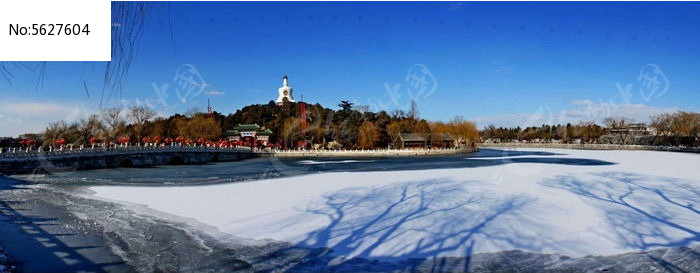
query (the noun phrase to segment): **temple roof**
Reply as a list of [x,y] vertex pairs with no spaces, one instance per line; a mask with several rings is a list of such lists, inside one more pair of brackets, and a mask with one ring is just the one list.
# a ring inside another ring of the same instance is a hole
[[423,142],[427,141],[428,137],[428,135],[427,134],[409,133],[404,133],[400,134],[400,136],[403,142],[410,141],[418,141]]
[[431,137],[433,141],[454,141],[454,140],[449,134],[445,133],[433,133]]
[[257,130],[261,128],[258,124],[238,124],[231,129],[241,131],[246,131]]
[[272,131],[266,128],[262,127],[257,124],[238,124],[231,129],[229,130],[225,130],[224,133],[225,136],[237,136],[241,134],[241,132],[250,131],[255,131],[257,135],[272,135],[273,133]]
[[240,132],[237,130],[227,130],[224,132],[224,136],[236,136],[240,135]]

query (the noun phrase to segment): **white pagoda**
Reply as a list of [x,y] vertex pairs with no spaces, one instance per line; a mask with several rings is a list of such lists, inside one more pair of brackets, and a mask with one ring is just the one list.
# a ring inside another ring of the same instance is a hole
[[285,74],[283,78],[283,86],[278,89],[279,96],[278,97],[276,101],[277,105],[282,105],[286,102],[295,102],[292,96],[293,88],[288,85],[288,78],[286,74]]

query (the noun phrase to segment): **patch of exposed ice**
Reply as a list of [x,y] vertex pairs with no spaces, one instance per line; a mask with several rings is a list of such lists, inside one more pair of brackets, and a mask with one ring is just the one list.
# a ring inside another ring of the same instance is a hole
[[328,160],[324,161],[310,160],[302,160],[298,162],[300,163],[298,164],[308,165],[329,164],[340,164],[353,163],[368,162],[372,162],[375,160]]

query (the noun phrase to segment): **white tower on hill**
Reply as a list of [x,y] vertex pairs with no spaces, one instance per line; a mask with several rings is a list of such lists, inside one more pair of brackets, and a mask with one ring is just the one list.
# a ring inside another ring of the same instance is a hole
[[295,102],[292,96],[293,88],[289,86],[288,85],[288,78],[285,73],[283,80],[283,86],[278,89],[279,96],[278,97],[276,101],[277,105],[282,105],[286,102]]

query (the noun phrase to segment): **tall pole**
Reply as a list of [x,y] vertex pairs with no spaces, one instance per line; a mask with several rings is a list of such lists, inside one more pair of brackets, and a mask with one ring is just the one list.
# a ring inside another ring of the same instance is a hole
[[301,101],[300,105],[301,115],[301,129],[302,137],[305,141],[305,135],[307,128],[306,113],[306,109],[305,104],[303,100],[303,95],[301,95]]
[[207,112],[209,117],[212,117],[213,115],[212,109],[210,103],[210,99],[208,99]]

